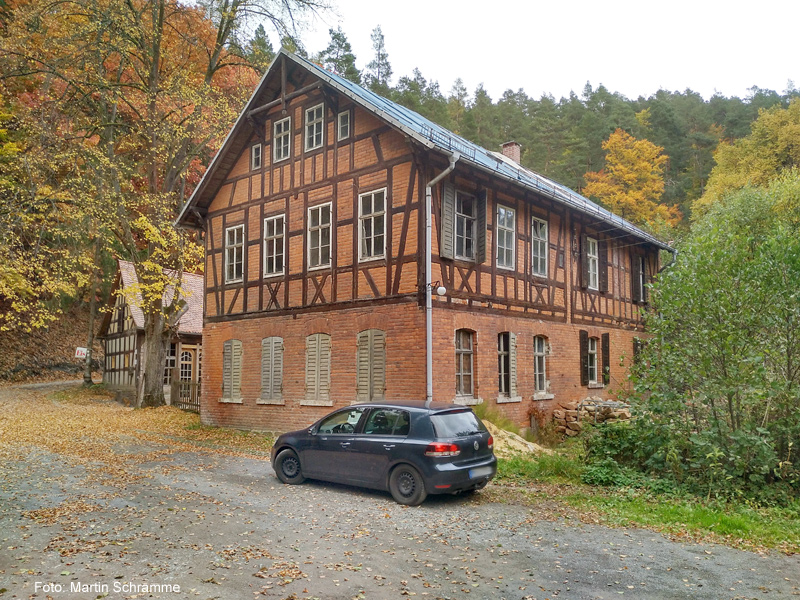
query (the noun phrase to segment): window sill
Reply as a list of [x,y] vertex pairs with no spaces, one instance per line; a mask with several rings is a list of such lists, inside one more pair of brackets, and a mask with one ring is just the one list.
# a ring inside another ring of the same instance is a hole
[[217,401],[220,403],[236,404],[240,404],[244,403],[242,398],[221,398]]
[[512,397],[501,395],[496,398],[496,402],[499,404],[508,403],[518,403],[522,401],[521,396],[516,396]]
[[305,399],[300,402],[300,406],[323,406],[328,407],[333,406],[333,401],[329,400],[309,400]]
[[483,399],[478,397],[478,398],[471,396],[457,396],[453,399],[453,403],[455,404],[467,406],[473,406],[478,405],[483,403]]
[[281,398],[275,399],[271,399],[259,398],[255,401],[257,405],[285,405],[285,401]]
[[311,272],[312,271],[320,271],[326,269],[330,269],[331,267],[331,263],[327,263],[329,264],[325,264],[314,266],[308,266],[307,271]]
[[590,389],[603,389],[606,385],[600,382],[590,382],[587,387]]
[[532,399],[535,401],[551,400],[555,398],[554,394],[550,393],[540,392],[538,392],[533,395]]

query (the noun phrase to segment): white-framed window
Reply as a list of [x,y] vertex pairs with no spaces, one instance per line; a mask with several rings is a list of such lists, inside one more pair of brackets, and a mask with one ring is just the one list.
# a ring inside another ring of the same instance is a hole
[[587,287],[593,290],[597,290],[599,286],[598,284],[599,264],[598,243],[596,239],[587,236],[586,241],[586,250],[587,270],[588,276]]
[[350,111],[340,112],[337,116],[337,140],[340,141],[349,138],[351,130],[350,125]]
[[473,374],[473,332],[465,329],[456,330],[455,347],[456,375],[456,395],[463,397],[473,397],[474,393]]
[[331,265],[331,203],[308,208],[308,264],[309,268],[317,268]]
[[170,385],[172,380],[172,374],[173,370],[176,366],[177,351],[177,347],[176,343],[171,343],[169,351],[166,358],[163,382],[164,385]]
[[533,217],[532,222],[532,272],[533,276],[548,277],[548,253],[549,248],[548,227],[547,221]]
[[533,338],[534,354],[534,387],[536,392],[547,392],[547,373],[546,368],[547,342],[545,336],[536,336]]
[[291,117],[287,117],[275,122],[273,126],[273,161],[278,162],[288,158],[291,153]]
[[261,169],[262,165],[262,145],[259,143],[251,146],[250,159],[250,166],[251,170],[257,170]]
[[320,104],[306,110],[305,115],[305,150],[308,151],[320,148],[323,144],[324,114],[324,105]]
[[263,268],[263,272],[265,276],[281,274],[284,272],[285,236],[285,220],[284,215],[279,215],[270,217],[264,219],[263,242],[264,261]]
[[477,211],[477,202],[474,196],[458,191],[457,190],[455,202],[455,257],[461,259],[475,260]]
[[594,337],[588,338],[587,363],[587,377],[590,385],[598,383],[598,371],[597,367],[598,363],[597,358],[597,343],[598,339]]
[[498,204],[497,211],[497,267],[502,268],[513,269],[515,265],[516,229],[515,210]]
[[370,260],[385,257],[386,200],[386,188],[359,195],[359,260]]
[[243,278],[244,235],[244,224],[227,228],[225,235],[225,279],[226,283],[232,283],[241,282]]

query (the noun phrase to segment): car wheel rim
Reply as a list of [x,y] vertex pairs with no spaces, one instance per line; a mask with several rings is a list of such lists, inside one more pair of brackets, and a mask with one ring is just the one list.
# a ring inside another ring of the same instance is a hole
[[282,470],[285,476],[290,478],[294,477],[298,474],[299,470],[299,465],[297,460],[293,458],[288,458],[283,461],[282,466]]
[[402,496],[407,497],[413,495],[416,487],[416,479],[410,472],[405,471],[400,474],[398,481],[398,490]]

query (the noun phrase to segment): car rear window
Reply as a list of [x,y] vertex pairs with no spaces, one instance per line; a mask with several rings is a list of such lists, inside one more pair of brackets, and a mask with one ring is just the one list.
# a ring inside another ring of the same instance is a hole
[[436,414],[431,416],[431,420],[437,438],[452,438],[465,437],[480,432],[486,431],[486,428],[473,412],[469,410],[457,411]]

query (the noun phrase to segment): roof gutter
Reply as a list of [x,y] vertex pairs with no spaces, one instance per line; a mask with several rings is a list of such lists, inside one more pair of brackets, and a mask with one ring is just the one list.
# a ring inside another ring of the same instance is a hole
[[454,170],[456,163],[460,157],[459,152],[449,153],[449,166],[426,184],[426,205],[425,224],[426,228],[425,249],[425,285],[426,307],[426,398],[425,407],[429,408],[433,398],[433,385],[432,378],[433,366],[432,362],[433,342],[432,332],[433,328],[432,317],[432,284],[431,280],[432,262],[432,187]]

